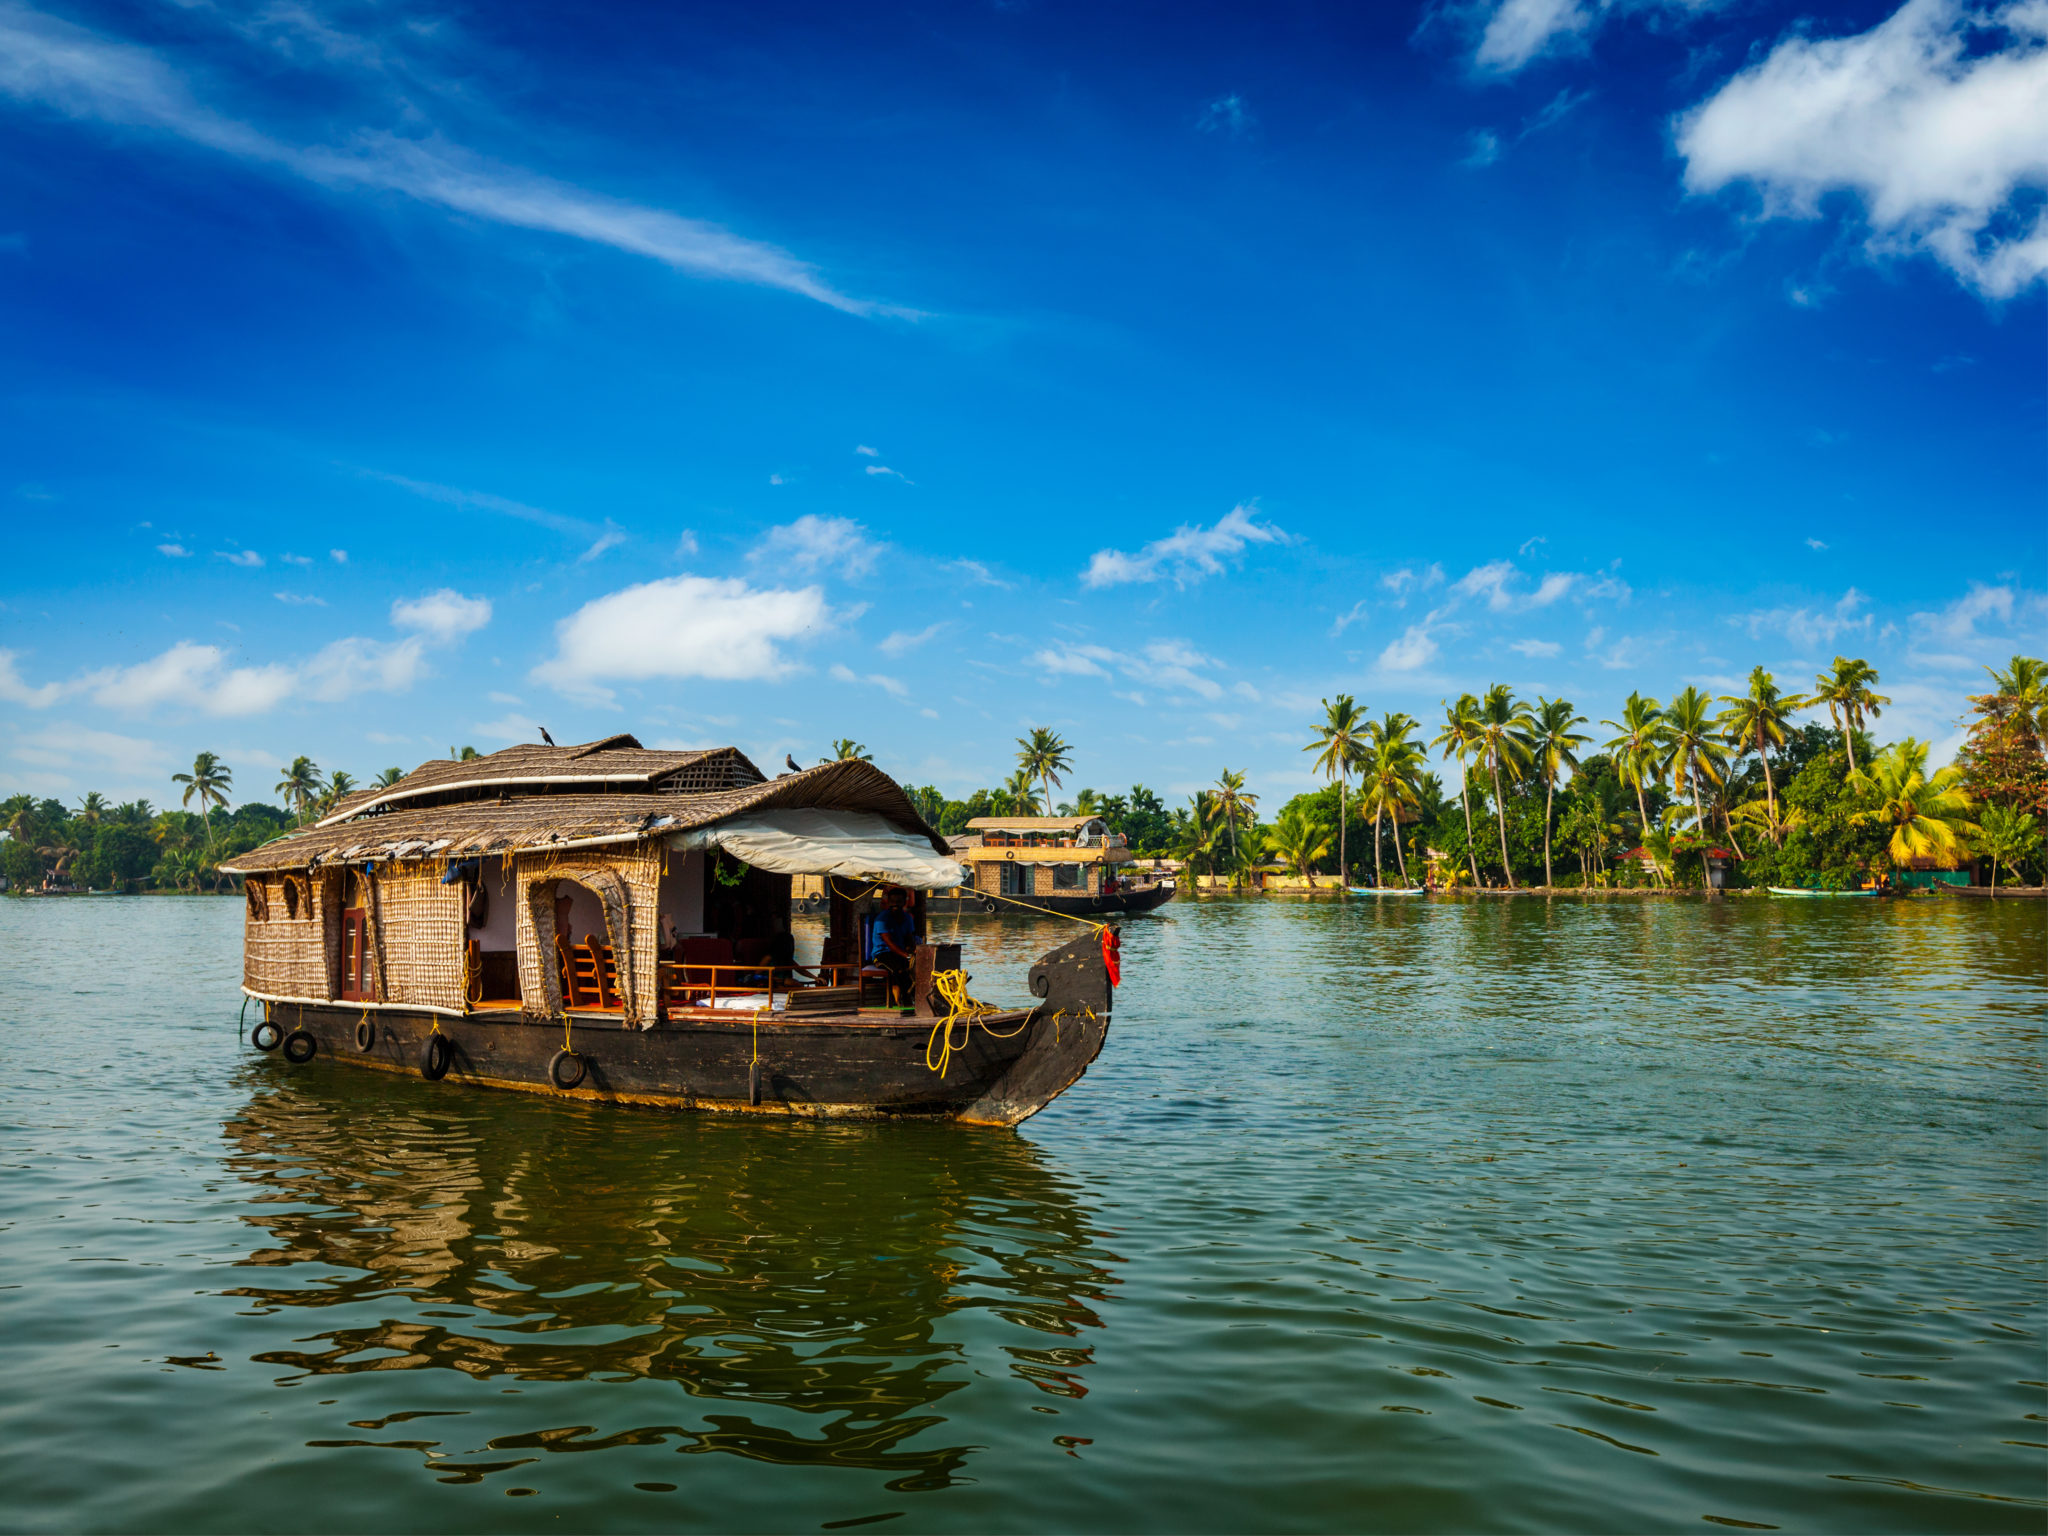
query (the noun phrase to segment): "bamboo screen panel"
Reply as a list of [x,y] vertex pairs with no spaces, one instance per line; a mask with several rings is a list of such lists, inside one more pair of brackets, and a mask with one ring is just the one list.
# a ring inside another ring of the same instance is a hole
[[[265,918],[247,917],[245,927],[245,984],[251,991],[270,996],[324,998],[329,995],[321,908],[314,895],[320,883],[298,875],[289,877],[271,876],[262,879]],[[285,890],[288,879],[296,886],[289,904]]]
[[395,1003],[409,1003],[460,1010],[465,1004],[464,943],[466,936],[466,888],[460,883],[443,885],[438,864],[392,868],[375,876],[375,932],[372,953],[378,963],[380,999]]

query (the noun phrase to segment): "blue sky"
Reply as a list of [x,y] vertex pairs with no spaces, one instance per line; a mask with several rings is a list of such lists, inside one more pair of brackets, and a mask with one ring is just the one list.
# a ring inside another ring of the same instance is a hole
[[449,749],[633,730],[649,743],[738,743],[766,768],[852,735],[898,776],[958,792],[1000,780],[1027,725],[1054,725],[1076,745],[1075,784],[1188,792],[1233,767],[1274,800],[1310,784],[1303,744],[1325,694],[1434,719],[1445,696],[1501,681],[1610,717],[1630,689],[1728,688],[1760,662],[1797,687],[1839,652],[1870,657],[1895,701],[1879,730],[1948,742],[1982,663],[2048,645],[2043,516],[2048,4],[1789,7],[1634,0],[1212,9],[1015,4],[585,8],[211,3],[39,7],[0,0],[0,492],[11,554],[0,577],[0,788],[170,799],[168,773],[215,749],[251,798],[298,752],[361,777]]

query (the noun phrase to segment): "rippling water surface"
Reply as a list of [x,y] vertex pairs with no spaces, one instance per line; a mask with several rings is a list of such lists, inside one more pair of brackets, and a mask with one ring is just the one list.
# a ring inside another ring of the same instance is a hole
[[[0,1420],[9,1471],[0,1527],[31,1530],[663,1529],[1612,1530],[2040,1531],[2048,1518],[2044,1338],[2044,918],[2041,903],[1202,902],[1128,925],[1120,1009],[1104,1055],[1074,1091],[1018,1131],[764,1123],[587,1107],[256,1056],[236,1039],[241,904],[223,899],[0,902],[0,1015],[6,1047],[0,1192]],[[977,993],[1021,997],[1024,965],[1073,931],[1063,922],[963,922]]]

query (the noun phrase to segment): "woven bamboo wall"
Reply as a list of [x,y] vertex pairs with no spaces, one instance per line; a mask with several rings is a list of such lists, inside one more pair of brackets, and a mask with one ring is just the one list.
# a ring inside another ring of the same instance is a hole
[[523,1013],[538,1017],[554,1016],[562,1009],[554,959],[553,882],[566,878],[597,892],[604,906],[619,987],[632,1023],[652,1024],[656,1000],[655,971],[659,939],[658,894],[664,850],[652,843],[516,857],[517,945]]
[[378,995],[381,1000],[461,1009],[464,999],[463,950],[466,933],[466,888],[460,884],[442,885],[439,865],[418,864],[386,869],[373,877],[375,934],[372,951],[379,973]]
[[245,986],[265,995],[319,998],[329,996],[322,916],[317,896],[320,883],[300,875],[290,877],[296,884],[296,916],[292,916],[285,895],[286,876],[262,876],[263,904],[267,915],[260,920],[251,915],[245,920]]

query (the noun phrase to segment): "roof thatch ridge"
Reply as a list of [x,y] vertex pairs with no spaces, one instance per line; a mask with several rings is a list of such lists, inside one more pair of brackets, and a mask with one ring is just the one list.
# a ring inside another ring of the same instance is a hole
[[924,821],[902,786],[872,764],[850,758],[740,788],[671,795],[628,793],[531,796],[430,807],[395,807],[375,817],[298,829],[221,867],[237,874],[304,868],[331,862],[365,863],[393,859],[447,859],[640,841],[704,827],[742,814],[773,809],[830,809],[876,813],[904,830],[923,835],[941,855],[950,852],[945,840]]

